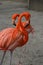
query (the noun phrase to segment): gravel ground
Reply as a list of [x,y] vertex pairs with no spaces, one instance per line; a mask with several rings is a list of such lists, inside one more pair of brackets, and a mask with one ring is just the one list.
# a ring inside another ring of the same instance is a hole
[[[43,65],[43,12],[40,12],[29,10],[26,8],[27,4],[23,3],[19,3],[8,1],[3,1],[1,5],[0,6],[0,30],[1,30],[8,27],[14,27],[11,22],[11,17],[13,13],[20,13],[25,11],[29,11],[31,15],[31,23],[35,30],[35,31],[34,35],[30,34],[29,37],[30,35],[30,39],[26,45],[20,48],[16,48],[13,54],[12,63],[12,65],[18,65],[19,61],[21,61],[22,65]],[[4,59],[3,65],[9,65],[10,61],[10,53],[8,50]],[[3,53],[4,52],[0,50],[0,61],[1,61]]]

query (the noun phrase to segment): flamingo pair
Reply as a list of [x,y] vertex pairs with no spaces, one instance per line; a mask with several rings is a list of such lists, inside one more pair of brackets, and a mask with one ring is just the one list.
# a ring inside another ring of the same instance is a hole
[[[11,53],[10,65],[11,65],[12,58],[12,54],[15,48],[24,46],[27,42],[29,40],[29,36],[28,36],[31,31],[33,34],[33,28],[30,23],[30,17],[31,17],[29,12],[22,12],[24,13],[19,14],[21,15],[17,14],[12,15],[12,22],[14,26],[15,24],[15,28],[11,27],[13,28],[7,28],[1,31],[0,32],[0,50],[3,50],[4,52],[0,65],[2,65],[3,61],[4,58],[7,50],[9,50]],[[25,20],[27,21],[23,22],[21,20],[23,16],[27,19]],[[17,16],[18,18],[18,22],[16,23],[15,21]]]

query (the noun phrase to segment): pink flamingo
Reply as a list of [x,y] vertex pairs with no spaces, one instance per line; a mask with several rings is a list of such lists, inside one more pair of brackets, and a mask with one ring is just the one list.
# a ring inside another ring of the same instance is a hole
[[[25,12],[24,15],[22,12],[18,18],[18,21],[15,28],[7,28],[1,31],[0,32],[0,50],[3,50],[4,52],[0,65],[2,65],[2,63],[6,52],[8,49],[11,53],[10,65],[11,65],[12,58],[12,54],[15,48],[20,47],[21,47],[26,44],[26,43],[28,40],[28,34],[33,31],[33,29],[31,25],[30,24],[30,20],[28,21],[26,25],[23,26],[23,24],[21,22],[22,15],[23,16],[27,17],[26,18],[27,21],[30,17],[29,13],[27,16]],[[29,30],[30,31],[27,30],[28,28]],[[27,28],[27,26],[28,26],[28,27]]]
[[[5,43],[6,44],[7,42],[6,34],[8,36],[9,36],[11,31],[13,32],[15,30],[15,28],[8,28],[1,31],[0,31],[0,50],[3,50],[4,51],[3,56],[0,65],[2,65],[4,57],[5,56],[6,52],[8,49],[6,50],[6,48],[4,48],[6,46],[2,47],[2,45],[4,45],[3,43]],[[14,18],[16,20],[16,17],[18,17],[20,15],[16,13],[16,14],[15,14],[12,16],[12,22]],[[11,60],[10,60],[10,65],[11,65]],[[8,34],[6,33],[8,31]],[[11,55],[12,55],[12,52],[11,52]],[[16,24],[13,23],[14,25]],[[5,41],[5,42],[2,42]],[[13,30],[13,31],[12,30]],[[11,39],[11,38],[10,38]],[[11,42],[10,43],[11,43]]]

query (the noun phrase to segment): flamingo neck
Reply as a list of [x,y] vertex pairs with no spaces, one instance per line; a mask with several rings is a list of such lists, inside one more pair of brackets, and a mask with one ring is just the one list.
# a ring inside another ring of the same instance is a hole
[[28,34],[24,27],[23,27],[21,19],[23,16],[27,16],[23,14],[21,14],[18,20],[17,27],[17,29],[21,31],[22,34],[23,32],[24,36],[23,38],[24,42],[25,43],[26,43],[28,39]]
[[21,24],[21,20],[23,16],[26,18],[26,14],[21,14],[19,18],[18,19],[18,24]]

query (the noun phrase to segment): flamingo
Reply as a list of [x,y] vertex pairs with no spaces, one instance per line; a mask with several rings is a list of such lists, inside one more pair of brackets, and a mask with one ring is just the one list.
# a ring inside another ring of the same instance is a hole
[[[1,31],[0,32],[0,50],[3,50],[4,52],[0,65],[2,65],[3,61],[5,55],[7,50],[9,50],[11,53],[10,65],[11,65],[12,58],[12,54],[15,48],[20,47],[21,47],[26,44],[26,43],[28,40],[28,32],[25,27],[28,27],[26,26],[28,25],[24,26],[23,25],[21,22],[22,15],[23,16],[27,17],[26,20],[28,20],[29,14],[28,17],[25,13],[25,16],[22,12],[18,18],[18,21],[15,28],[7,28]],[[32,32],[32,26],[29,26],[29,30],[30,28]]]
[[[0,50],[3,50],[4,51],[2,59],[0,65],[2,65],[4,57],[6,53],[6,48],[3,48],[2,45],[3,42],[1,42],[5,40],[4,39],[7,38],[3,36],[6,34],[7,30],[9,30],[8,34],[9,33],[10,35],[11,30],[10,29],[14,30],[12,29],[14,28],[7,28],[9,29],[5,29],[1,31],[0,32]],[[13,13],[12,20],[12,22],[14,18],[16,21],[16,17],[20,15],[16,13],[14,15]],[[11,61],[10,60],[10,65],[11,65]],[[16,24],[14,23],[13,23],[14,25]],[[2,38],[2,39],[1,40],[1,38]],[[7,40],[8,39],[6,39],[6,40]],[[5,43],[5,42],[4,41],[4,43]],[[8,50],[8,49],[7,48],[7,50]],[[12,55],[12,52],[11,53]]]

